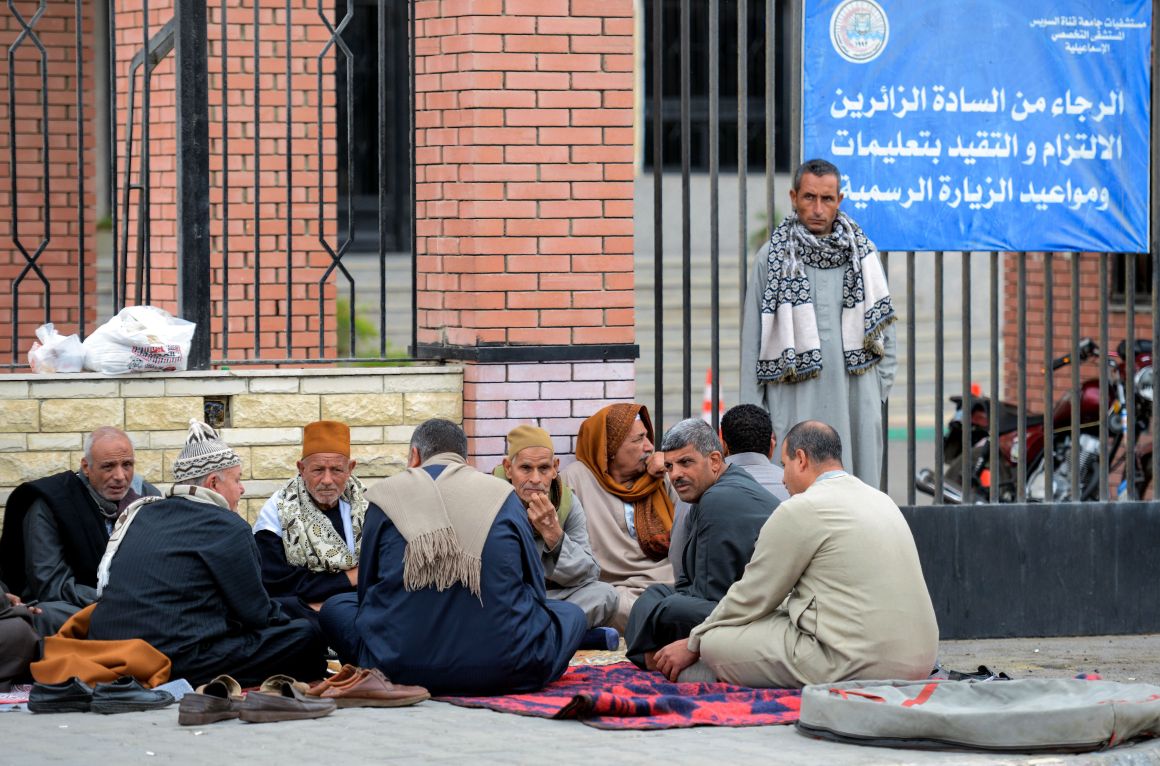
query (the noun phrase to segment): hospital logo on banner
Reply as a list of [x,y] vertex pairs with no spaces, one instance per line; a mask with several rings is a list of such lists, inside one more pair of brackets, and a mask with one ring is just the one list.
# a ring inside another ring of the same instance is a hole
[[889,23],[883,8],[873,0],[848,0],[839,4],[832,14],[830,26],[830,36],[834,48],[841,57],[852,63],[866,63],[877,58],[886,46],[889,36]]

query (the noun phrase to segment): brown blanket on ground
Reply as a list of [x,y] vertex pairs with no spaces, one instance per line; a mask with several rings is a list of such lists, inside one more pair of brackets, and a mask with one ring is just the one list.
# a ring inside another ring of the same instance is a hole
[[87,640],[91,615],[97,604],[93,604],[76,613],[65,623],[57,634],[44,639],[43,659],[30,665],[31,673],[36,682],[49,684],[66,682],[73,676],[90,685],[97,683],[114,681],[121,676],[132,676],[149,689],[169,681],[171,668],[170,659],[143,639],[112,640]]

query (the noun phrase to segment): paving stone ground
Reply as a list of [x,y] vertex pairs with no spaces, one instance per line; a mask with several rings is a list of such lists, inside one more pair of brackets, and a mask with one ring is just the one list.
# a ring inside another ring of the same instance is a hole
[[[656,732],[613,732],[593,729],[577,722],[544,720],[427,702],[411,708],[342,710],[320,720],[269,724],[245,724],[233,720],[204,727],[178,727],[176,709],[112,716],[89,714],[36,715],[18,712],[0,713],[0,765],[83,764],[90,766],[126,766],[130,764],[310,764],[314,766],[350,766],[393,763],[585,765],[674,763],[683,764],[915,764],[1022,764],[1029,766],[1092,764],[1123,766],[1160,765],[1160,741],[1150,741],[1097,754],[1075,756],[986,754],[869,748],[822,742],[799,735],[792,726],[729,728],[706,727]],[[941,658],[945,667],[968,670],[982,663],[1018,678],[1072,677],[1081,672],[1099,671],[1106,680],[1160,682],[1160,635],[1145,636],[991,640],[942,642]]]

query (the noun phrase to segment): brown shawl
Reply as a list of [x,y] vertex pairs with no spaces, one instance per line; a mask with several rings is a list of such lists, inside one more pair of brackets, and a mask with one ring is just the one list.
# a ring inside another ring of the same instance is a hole
[[646,407],[638,404],[619,403],[607,406],[584,421],[580,427],[576,445],[576,458],[590,469],[607,493],[634,505],[634,517],[638,543],[644,555],[655,561],[659,561],[668,555],[674,509],[663,480],[646,472],[626,486],[613,479],[609,472],[609,465],[630,431],[632,424],[638,415],[645,426],[649,440],[654,441],[653,427]]
[[446,466],[435,479],[421,467],[407,470],[376,483],[366,493],[367,500],[378,505],[393,523],[406,542],[404,553],[404,587],[408,592],[432,587],[442,591],[456,584],[465,586],[477,597],[481,598],[481,580],[482,550],[495,518],[503,504],[514,491],[509,484],[477,471],[467,464],[462,456],[452,453],[439,453],[429,458],[423,465],[440,464]]

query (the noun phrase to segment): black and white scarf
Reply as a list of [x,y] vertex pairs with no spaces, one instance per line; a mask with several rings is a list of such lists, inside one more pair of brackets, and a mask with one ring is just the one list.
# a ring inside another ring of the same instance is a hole
[[896,319],[882,265],[875,246],[849,216],[839,210],[832,233],[820,237],[812,234],[794,213],[772,231],[768,255],[768,274],[761,302],[761,340],[756,371],[759,382],[794,383],[818,376],[822,369],[822,357],[810,282],[803,265],[824,269],[845,267],[841,321],[842,344],[847,372],[853,375],[863,374],[877,363],[884,354],[882,342],[884,330]]

